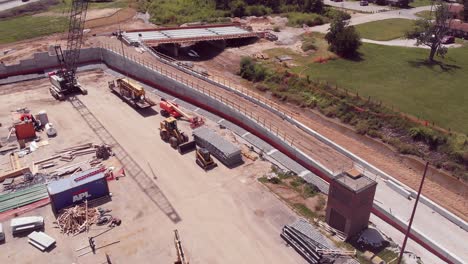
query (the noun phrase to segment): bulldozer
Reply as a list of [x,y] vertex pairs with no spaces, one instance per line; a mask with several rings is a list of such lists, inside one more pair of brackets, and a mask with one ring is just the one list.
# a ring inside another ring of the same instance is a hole
[[200,167],[206,171],[214,168],[217,167],[217,163],[215,162],[214,161],[210,154],[210,153],[207,149],[203,148],[198,148],[196,151],[196,162]]
[[180,153],[184,154],[196,148],[196,144],[195,141],[189,141],[189,137],[179,130],[177,126],[177,120],[173,117],[168,117],[160,123],[160,136],[163,141],[168,142],[173,148],[177,148]]
[[145,91],[143,87],[142,87],[136,83],[131,81],[127,78],[121,78],[114,81],[109,81],[108,86],[110,90],[118,95],[123,99],[129,104],[134,107],[139,109],[143,109],[151,107],[155,105],[155,102],[146,97]]

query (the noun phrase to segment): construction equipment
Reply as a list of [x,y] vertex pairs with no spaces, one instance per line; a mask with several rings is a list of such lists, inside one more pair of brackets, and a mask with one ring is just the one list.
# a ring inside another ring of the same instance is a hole
[[161,139],[165,141],[170,143],[173,148],[178,148],[179,152],[182,154],[186,153],[196,148],[196,144],[194,140],[189,142],[189,137],[179,130],[177,126],[177,120],[173,117],[169,117],[160,123],[160,135]]
[[87,94],[87,90],[82,87],[77,81],[75,74],[76,74],[82,41],[84,25],[88,6],[88,0],[72,0],[72,5],[70,11],[67,44],[67,49],[63,52],[60,45],[55,45],[54,48],[57,58],[60,67],[58,71],[49,74],[49,79],[52,85],[50,88],[51,93],[57,100],[61,100],[65,99],[65,95],[71,93],[80,92],[83,94]]
[[204,120],[203,118],[196,116],[192,116],[186,113],[182,110],[180,109],[178,104],[169,101],[164,98],[161,98],[160,104],[161,112],[160,110],[161,115],[167,117],[171,116],[175,118],[179,118],[184,117],[188,122],[189,120],[191,128],[194,129],[203,125],[205,121]]
[[175,245],[177,254],[177,260],[173,263],[176,264],[188,264],[190,263],[186,260],[184,251],[182,247],[182,246],[178,232],[177,228],[176,230],[174,230],[175,237],[174,240]]
[[210,153],[207,149],[203,148],[198,148],[196,151],[196,163],[202,168],[206,171],[214,168],[217,167],[217,163],[215,162],[214,161],[210,154]]
[[142,109],[154,106],[156,104],[151,99],[147,98],[145,92],[144,88],[136,83],[131,81],[127,78],[121,78],[114,81],[109,81],[108,84],[109,89],[118,95],[127,102],[127,103],[136,108]]

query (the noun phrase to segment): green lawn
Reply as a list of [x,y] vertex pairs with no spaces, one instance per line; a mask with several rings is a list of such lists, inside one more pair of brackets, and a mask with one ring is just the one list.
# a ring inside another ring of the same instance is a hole
[[63,17],[52,17],[44,16],[40,17],[28,16],[22,16],[11,19],[0,21],[0,44],[8,43],[22,40],[46,35],[58,32],[64,32],[65,30],[67,18]]
[[399,19],[388,19],[366,23],[355,26],[355,27],[360,34],[362,38],[381,41],[390,40],[399,38],[404,37],[406,31],[410,30],[413,27],[414,23],[412,20],[397,18]]
[[432,0],[412,0],[414,1],[410,3],[409,6],[412,7],[426,6],[430,6],[433,2]]
[[415,15],[422,18],[429,19],[433,19],[434,17],[434,12],[428,11],[430,10],[424,10],[426,11],[421,11],[416,13]]
[[340,87],[359,92],[363,96],[370,96],[375,99],[381,100],[388,105],[393,105],[405,112],[434,122],[440,126],[457,130],[468,134],[468,85],[468,46],[454,49],[450,49],[444,61],[445,65],[445,70],[439,65],[427,66],[424,62],[428,55],[428,49],[392,47],[364,43],[360,50],[362,57],[362,61],[353,61],[341,59],[333,60],[323,64],[308,62],[303,66],[294,68],[294,71],[306,73],[312,78],[326,79],[332,83],[337,83]]
[[[124,0],[113,0],[115,1],[105,2],[90,2],[88,6],[88,9],[94,9],[113,8],[123,8],[128,6],[129,2],[130,1]],[[61,0],[60,4],[51,7],[48,11],[57,12],[59,13],[68,12],[71,6],[71,4],[72,0]]]

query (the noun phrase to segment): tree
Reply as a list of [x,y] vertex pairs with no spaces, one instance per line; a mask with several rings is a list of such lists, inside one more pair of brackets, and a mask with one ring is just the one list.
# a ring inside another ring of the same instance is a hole
[[338,15],[334,17],[331,23],[329,31],[326,35],[325,38],[329,44],[329,50],[338,54],[343,57],[352,57],[356,55],[358,49],[362,43],[361,43],[359,35],[353,26],[348,26],[349,22],[345,19],[343,15]]
[[465,22],[468,22],[468,0],[464,0],[464,7],[463,14],[463,18]]
[[241,17],[245,15],[246,11],[246,6],[245,2],[241,0],[237,0],[237,1],[231,3],[231,12],[233,16],[237,17]]
[[424,45],[430,48],[429,58],[428,58],[430,62],[434,62],[434,57],[436,54],[442,57],[447,53],[447,48],[442,45],[442,40],[449,30],[448,26],[450,22],[449,21],[450,15],[448,5],[439,0],[436,4],[434,20],[431,20],[431,18],[426,18],[420,19],[416,21],[414,29],[406,33],[407,38],[412,39],[416,39],[416,46]]
[[323,9],[324,5],[323,0],[305,0],[303,10],[306,12],[319,13],[319,14],[323,12]]

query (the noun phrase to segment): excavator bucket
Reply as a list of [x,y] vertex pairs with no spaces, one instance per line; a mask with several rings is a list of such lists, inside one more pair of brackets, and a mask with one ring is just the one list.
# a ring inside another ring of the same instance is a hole
[[196,149],[196,142],[194,141],[188,141],[190,142],[183,143],[178,146],[178,150],[181,155],[185,154]]

